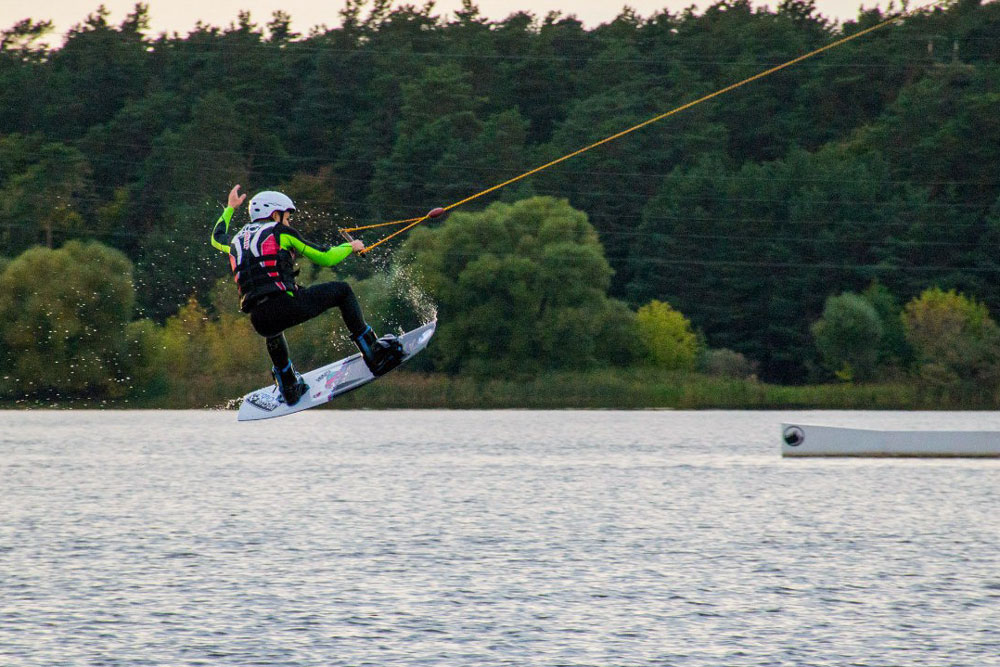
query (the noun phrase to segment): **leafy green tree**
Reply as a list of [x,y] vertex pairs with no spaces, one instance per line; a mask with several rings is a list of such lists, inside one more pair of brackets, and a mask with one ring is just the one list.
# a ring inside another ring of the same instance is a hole
[[595,355],[598,360],[605,361],[619,367],[629,366],[642,358],[644,350],[638,334],[636,315],[624,302],[611,298],[604,303],[604,307],[600,311],[596,329],[599,333],[595,340]]
[[[153,149],[143,168],[143,175],[134,197],[134,219],[130,222],[145,234],[138,263],[139,303],[144,314],[162,322],[191,293],[208,294],[215,280],[227,272],[229,263],[209,246],[207,234],[222,208],[202,193],[225,193],[236,183],[245,183],[250,167],[243,142],[249,140],[242,119],[220,93],[213,91],[206,94],[193,108],[191,120],[177,131],[168,130],[155,141]],[[234,218],[234,226],[243,224]]]
[[40,241],[52,249],[57,237],[61,240],[72,234],[87,235],[79,204],[90,194],[90,168],[80,151],[60,143],[50,143],[41,147],[34,162],[21,173],[8,179],[0,191],[0,211],[9,225],[0,233],[5,236],[6,247],[18,252]]
[[505,82],[499,89],[509,95],[506,108],[517,106],[529,122],[529,141],[539,145],[549,140],[555,127],[565,116],[568,102],[575,97],[578,74],[596,51],[596,40],[590,39],[579,20],[553,12],[538,21],[534,15],[526,12],[516,12],[494,27],[494,42],[499,58],[497,66]]
[[919,225],[928,215],[926,191],[893,181],[888,165],[874,152],[858,155],[834,145],[816,153],[794,150],[785,159],[758,165],[750,162],[736,169],[726,157],[717,153],[704,155],[691,168],[678,168],[668,175],[655,198],[646,206],[633,243],[630,300],[667,299],[705,332],[710,345],[737,350],[760,362],[763,378],[785,382],[803,380],[814,347],[808,328],[830,290],[857,290],[881,275],[894,284],[907,274],[897,269],[909,265],[908,243],[885,232],[899,228],[901,219]]
[[150,319],[140,319],[128,323],[125,328],[125,344],[126,348],[124,366],[127,372],[126,382],[130,395],[141,398],[153,399],[162,397],[167,392],[167,367],[164,361],[164,330]]
[[639,337],[646,348],[649,357],[656,366],[671,370],[693,370],[698,354],[698,339],[691,327],[691,322],[667,303],[654,300],[639,309],[636,316]]
[[443,50],[460,65],[463,71],[469,72],[474,95],[483,102],[484,110],[491,114],[515,109],[511,101],[510,83],[498,65],[501,61],[493,24],[481,15],[475,0],[462,0],[460,9],[454,11],[454,20],[447,23],[440,34]]
[[[710,28],[700,34],[700,41],[715,50],[709,55],[699,49],[698,54],[712,63],[710,71],[713,89],[745,79],[770,65],[787,61],[829,40],[828,21],[813,11],[811,3],[782,3],[776,13],[756,11],[749,0],[727,0],[708,7],[700,19]],[[755,83],[761,84],[740,90],[723,104],[712,105],[711,110],[716,120],[730,128],[728,154],[757,162],[779,159],[795,146],[806,128],[792,124],[798,119],[795,114],[781,112],[788,99],[792,99],[810,71],[807,66],[789,70]]]
[[740,353],[723,348],[712,350],[706,350],[702,356],[699,365],[699,371],[714,376],[741,379],[754,378],[756,373],[756,365]]
[[909,364],[912,359],[912,351],[907,343],[901,317],[902,306],[886,286],[876,281],[862,292],[861,296],[870,303],[878,315],[882,326],[883,334],[879,342],[879,366],[890,372],[896,369],[901,369]]
[[164,154],[161,150],[155,157],[156,164],[144,164],[153,149],[155,140],[168,129],[176,129],[189,120],[191,103],[184,99],[180,99],[173,92],[157,91],[137,99],[130,99],[109,121],[90,126],[86,134],[76,144],[92,165],[94,180],[108,190],[132,186],[143,176],[143,166],[164,170],[170,167],[174,156]]
[[995,198],[997,190],[995,180],[981,165],[996,163],[1000,158],[1000,128],[988,111],[1000,105],[1000,71],[995,67],[972,67],[958,62],[930,70],[925,77],[904,88],[879,122],[866,129],[860,138],[867,145],[876,148],[888,158],[901,175],[917,181],[933,184],[935,195],[941,202],[961,198],[966,202],[989,206]]
[[201,385],[211,383],[214,379],[211,373],[210,357],[207,344],[209,320],[208,314],[193,296],[189,301],[164,323],[162,342],[163,347],[162,362],[166,371],[166,386],[172,400],[182,405],[197,405],[200,398]]
[[[539,193],[565,193],[575,207],[587,211],[610,255],[616,258],[626,257],[636,240],[636,225],[646,205],[662,186],[663,174],[678,166],[690,163],[702,155],[725,148],[726,132],[723,127],[707,123],[700,113],[695,112],[670,124],[655,125],[579,156],[551,171],[540,173],[531,186]],[[644,78],[628,80],[575,103],[569,109],[566,119],[555,130],[552,141],[541,149],[544,160],[554,159],[643,121],[681,103],[682,95],[677,88],[665,89]],[[629,280],[632,267],[626,263],[619,263],[620,281]]]
[[451,372],[498,373],[530,372],[546,368],[577,368],[608,360],[597,357],[606,331],[622,331],[624,324],[612,314],[621,312],[605,294],[612,274],[595,233],[584,214],[571,208],[564,200],[540,197],[509,204],[495,203],[480,213],[458,213],[436,228],[426,227],[414,232],[404,247],[404,254],[413,258],[413,271],[439,305],[441,325],[433,351],[438,367]]
[[[456,188],[456,177],[468,166],[463,163],[468,153],[464,147],[474,142],[482,130],[482,124],[474,112],[477,106],[467,74],[453,63],[428,68],[419,80],[402,85],[403,102],[396,141],[391,155],[380,162],[373,180],[372,208],[391,218],[404,216],[443,198],[452,198],[469,190],[470,186],[461,176]],[[430,172],[436,169],[441,173],[443,158],[449,154],[452,162],[445,179],[433,178]]]
[[[439,162],[428,170],[431,201],[445,202],[458,200],[481,190],[485,187],[525,172],[525,145],[528,127],[527,120],[515,109],[491,115],[482,123],[478,133],[467,142],[453,143],[442,156]],[[501,194],[501,199],[512,202],[520,198],[518,189],[512,188]]]
[[[354,0],[349,0],[341,12],[342,29],[330,30],[316,36],[311,40],[318,49],[313,59],[304,70],[302,93],[293,112],[294,122],[289,124],[289,150],[308,165],[308,161],[324,164],[332,163],[345,149],[345,143],[352,132],[360,131],[364,122],[379,137],[380,122],[372,122],[373,117],[383,118],[387,111],[375,98],[380,93],[385,94],[392,78],[377,67],[374,56],[366,48],[368,44],[360,15],[361,5]],[[358,178],[359,163],[352,161],[344,166],[343,176]],[[375,148],[371,144],[351,148]]]
[[4,187],[11,178],[24,172],[37,161],[40,150],[47,143],[43,134],[35,133],[26,135],[17,133],[0,136],[0,188]]
[[878,313],[868,300],[854,292],[828,297],[821,319],[812,325],[811,329],[818,350],[828,368],[836,373],[837,377],[846,381],[865,381],[874,379],[879,358],[880,343],[884,335],[884,329]]
[[975,66],[962,62],[960,49],[956,57],[929,70],[926,75],[899,89],[899,94],[878,121],[859,131],[854,146],[877,152],[890,168],[890,175],[896,181],[921,185],[928,195],[920,210],[903,218],[907,224],[897,232],[898,252],[910,265],[922,267],[920,273],[899,276],[891,287],[899,293],[917,294],[927,283],[927,267],[938,268],[933,277],[936,284],[980,295],[993,308],[1000,306],[996,288],[997,255],[992,245],[997,240],[986,223],[987,213],[1000,192],[1000,186],[988,165],[1000,163],[1000,128],[989,110],[1000,104],[1000,68],[993,66]]
[[[318,239],[322,235],[334,233],[338,225],[333,214],[343,209],[338,200],[338,186],[336,176],[331,165],[326,165],[314,173],[298,172],[278,188],[296,202],[297,212],[294,226],[310,239]],[[344,222],[340,222],[340,226],[346,226]]]
[[8,29],[0,31],[0,141],[3,134],[16,132],[25,133],[36,132],[39,128],[39,107],[47,104],[51,94],[46,86],[51,67],[48,62],[49,47],[39,41],[52,32],[53,26],[52,21],[36,21],[32,19],[23,19]]
[[109,11],[102,5],[83,22],[71,28],[62,47],[51,55],[49,86],[51,90],[58,91],[61,103],[44,106],[46,125],[51,133],[63,140],[77,139],[83,135],[90,126],[110,120],[129,98],[143,95],[148,76],[147,44],[142,33],[148,29],[148,5],[138,4],[118,28],[107,22]]
[[48,45],[40,44],[39,40],[52,32],[54,24],[50,21],[39,21],[29,18],[17,22],[11,28],[0,31],[0,53],[18,59],[43,59]]
[[1000,329],[991,317],[985,305],[954,290],[945,291],[935,287],[924,291],[920,296],[907,303],[901,314],[907,340],[914,349],[921,378],[933,385],[963,385],[978,390],[995,391],[1000,380]]
[[40,395],[101,396],[120,396],[128,390],[125,329],[132,316],[134,304],[131,263],[119,252],[94,242],[70,241],[58,250],[36,247],[20,255],[7,266],[0,279],[0,392],[9,397]]

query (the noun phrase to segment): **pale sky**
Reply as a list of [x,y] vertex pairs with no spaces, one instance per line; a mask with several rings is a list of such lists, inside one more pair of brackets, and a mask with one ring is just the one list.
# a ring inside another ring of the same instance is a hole
[[[266,24],[274,10],[281,9],[291,14],[293,30],[306,34],[313,25],[325,24],[334,28],[339,22],[338,14],[344,0],[149,0],[152,33],[177,31],[184,36],[199,19],[209,24],[224,27],[234,21],[239,10],[250,9],[252,20],[261,25]],[[612,20],[626,3],[644,17],[666,7],[675,12],[692,5],[703,7],[711,3],[704,0],[477,0],[481,13],[491,19],[501,19],[518,10],[529,10],[540,17],[552,10],[559,10],[566,14],[574,14],[589,28]],[[134,8],[135,0],[46,0],[37,4],[24,0],[0,0],[0,29],[5,29],[22,19],[53,20],[59,35],[83,20],[102,3],[111,11],[110,22],[119,23]],[[817,0],[817,6],[821,14],[834,19],[855,18],[860,7],[886,6],[886,0]],[[448,15],[461,5],[461,0],[438,0],[434,8],[438,14]],[[756,3],[773,7],[777,5],[777,0]],[[422,5],[425,0],[412,0],[409,4]]]

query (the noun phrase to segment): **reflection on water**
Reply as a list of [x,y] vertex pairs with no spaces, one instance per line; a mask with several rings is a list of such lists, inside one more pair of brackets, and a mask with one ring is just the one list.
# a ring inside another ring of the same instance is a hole
[[484,412],[313,412],[269,423],[237,424],[232,412],[5,412],[0,436],[0,665],[25,665],[945,665],[995,665],[1000,644],[1000,516],[997,491],[1000,462],[941,460],[781,460],[778,437],[782,420],[857,426],[1000,429],[996,413]]

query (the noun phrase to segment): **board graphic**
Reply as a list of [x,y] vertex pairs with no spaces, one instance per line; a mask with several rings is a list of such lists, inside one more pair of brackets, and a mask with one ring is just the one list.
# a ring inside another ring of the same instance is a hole
[[[376,380],[363,361],[359,353],[303,374],[309,389],[294,406],[286,406],[275,384],[247,394],[243,399],[238,414],[238,421],[248,421],[281,417],[324,404],[336,397]],[[427,346],[436,329],[436,320],[403,334],[399,338],[404,350],[403,364]]]

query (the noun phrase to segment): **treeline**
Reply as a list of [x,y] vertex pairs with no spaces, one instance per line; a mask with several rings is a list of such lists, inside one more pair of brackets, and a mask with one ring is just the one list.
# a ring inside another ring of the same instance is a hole
[[[483,380],[495,377],[526,379],[548,371],[578,371],[647,365],[664,371],[691,372],[700,367],[719,376],[740,377],[752,375],[752,365],[737,352],[708,350],[682,314],[656,300],[634,312],[607,294],[612,271],[588,218],[562,200],[540,197],[512,204],[496,203],[480,213],[458,214],[436,229],[416,232],[402,248],[395,263],[354,284],[370,321],[383,331],[407,329],[441,315],[439,331],[433,348],[410,363],[410,370],[438,371]],[[145,405],[202,406],[235,398],[266,381],[269,365],[262,342],[238,308],[231,278],[218,279],[202,305],[194,296],[162,325],[151,319],[133,317],[137,294],[132,263],[120,252],[97,242],[71,241],[58,250],[35,246],[0,269],[0,396],[17,400],[45,398],[138,399]],[[331,313],[288,331],[288,339],[299,368],[313,368],[356,351],[338,317]],[[417,285],[429,288],[436,296],[429,297]]]
[[[480,213],[458,213],[437,227],[419,229],[400,247],[394,262],[355,284],[370,321],[381,331],[406,329],[440,315],[439,330],[431,349],[410,362],[409,370],[436,372],[437,379],[402,382],[404,405],[520,406],[751,407],[795,405],[805,394],[783,399],[757,381],[755,362],[730,349],[713,349],[688,318],[667,303],[654,300],[634,310],[608,294],[612,271],[592,224],[564,200],[540,196],[511,204],[495,203]],[[263,342],[237,308],[231,279],[218,279],[203,305],[194,297],[162,323],[133,316],[137,293],[132,263],[120,252],[96,242],[69,241],[60,249],[34,247],[0,268],[0,396],[14,402],[81,398],[162,407],[224,406],[269,377]],[[882,407],[951,406],[994,406],[1000,399],[1000,329],[980,302],[958,293],[931,287],[902,307],[882,284],[874,283],[861,294],[846,293],[828,298],[822,316],[810,325],[818,360],[814,373],[857,384],[879,382],[884,388],[872,394]],[[287,332],[294,357],[301,368],[312,368],[355,352],[338,317],[331,313]],[[857,407],[864,391],[849,394],[821,394],[841,405]],[[462,387],[472,395],[450,397],[452,387]],[[497,385],[515,393],[497,398]]]
[[[143,4],[117,26],[101,8],[72,30],[58,47],[43,46],[50,25],[26,20],[0,34],[0,241],[11,258],[38,244],[56,249],[72,239],[95,239],[119,251],[134,266],[135,300],[143,327],[163,327],[197,307],[213,314],[215,286],[228,267],[207,245],[207,231],[232,183],[285,189],[301,206],[306,234],[333,242],[336,225],[409,217],[460,198],[633,124],[886,18],[878,9],[838,25],[819,14],[811,1],[787,0],[772,11],[741,1],[720,2],[705,10],[640,16],[626,9],[611,23],[588,30],[570,15],[517,13],[499,22],[482,18],[471,1],[453,16],[435,15],[432,5],[393,8],[388,0],[348,1],[339,26],[296,35],[280,11],[261,27],[244,13],[228,28],[200,25],[188,35],[150,35]],[[703,346],[741,353],[766,379],[787,382],[821,379],[843,370],[817,350],[812,329],[831,295],[862,292],[875,282],[904,304],[932,287],[966,293],[994,311],[1000,306],[997,254],[1000,219],[1000,4],[972,0],[942,5],[568,162],[496,195],[507,203],[545,194],[564,198],[588,216],[610,268],[597,280],[610,296],[574,325],[554,315],[529,340],[549,355],[570,354],[571,340],[544,333],[547,327],[612,334],[603,324],[658,300],[688,316]],[[434,360],[441,368],[478,372],[474,338],[504,328],[501,319],[472,321],[447,342],[453,358]],[[581,356],[610,359],[608,346],[628,347],[620,338],[597,338]],[[506,275],[485,270],[465,288],[489,294]],[[354,277],[376,280],[371,263],[354,262]],[[472,315],[460,309],[448,314],[456,322]]]

